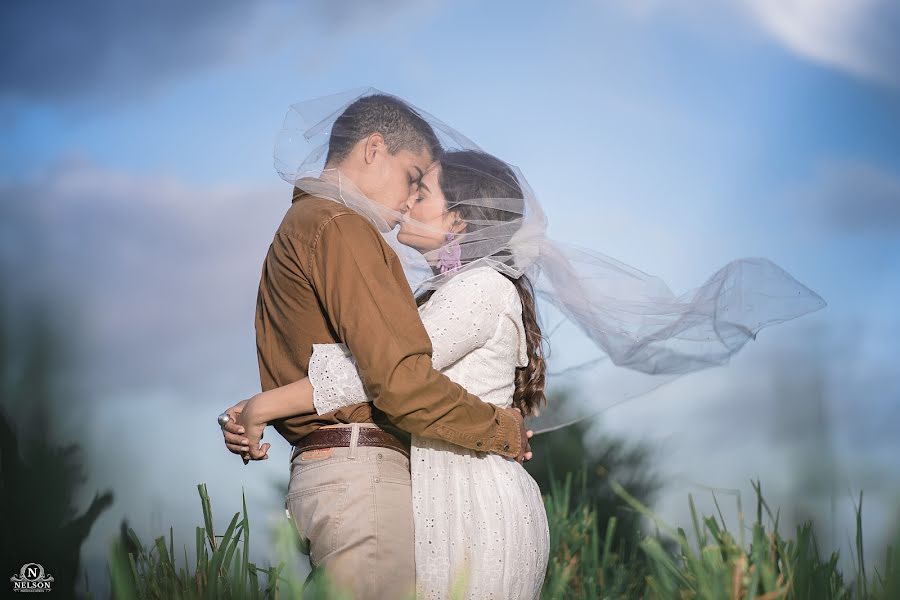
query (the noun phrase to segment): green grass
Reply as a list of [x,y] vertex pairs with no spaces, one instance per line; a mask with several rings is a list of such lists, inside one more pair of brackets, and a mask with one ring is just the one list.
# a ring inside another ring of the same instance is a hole
[[[183,548],[183,561],[180,567],[174,544],[174,531],[170,528],[168,538],[159,536],[150,547],[144,547],[132,528],[127,528],[114,543],[110,553],[109,569],[112,597],[124,599],[215,599],[340,598],[324,580],[316,581],[316,587],[322,591],[304,593],[302,580],[295,570],[294,560],[283,560],[276,566],[261,567],[250,561],[250,521],[244,497],[242,512],[234,514],[221,536],[216,533],[211,504],[205,483],[198,485],[204,526],[196,528],[195,552],[189,559],[187,547]],[[288,546],[296,541],[293,528],[283,527],[277,531],[276,540],[280,555],[289,556]]]
[[[729,531],[722,516],[698,516],[692,497],[688,498],[696,544],[691,543],[685,530],[667,525],[615,483],[614,488],[632,509],[656,525],[656,533],[615,548],[615,517],[602,527],[590,503],[573,501],[571,474],[563,483],[554,483],[545,499],[551,535],[551,553],[542,598],[681,600],[867,599],[890,600],[900,599],[900,555],[889,547],[883,564],[876,568],[867,567],[862,547],[862,493],[855,507],[857,529],[853,562],[855,570],[848,579],[839,571],[837,551],[824,556],[818,548],[811,521],[797,527],[787,539],[779,530],[779,518],[766,505],[759,482],[754,483],[757,516],[751,524],[744,524],[739,505],[739,531]],[[172,529],[145,548],[132,529],[127,529],[113,545],[108,566],[113,597],[145,599],[342,598],[324,578],[306,590],[290,548],[296,548],[297,534],[286,519],[274,540],[283,559],[277,566],[260,567],[248,560],[250,552],[250,523],[244,500],[242,512],[233,515],[221,536],[216,533],[211,504],[205,485],[198,485],[204,524],[197,527],[194,553],[189,557],[187,547],[177,556]],[[465,597],[456,588],[452,597]]]
[[696,547],[683,529],[670,527],[616,484],[612,485],[632,508],[656,525],[658,533],[640,540],[638,554],[624,556],[609,545],[615,523],[612,519],[605,538],[601,541],[595,516],[582,505],[572,507],[568,501],[571,477],[561,486],[555,485],[545,500],[551,529],[551,558],[542,598],[631,598],[692,600],[795,599],[825,600],[858,598],[885,600],[900,600],[900,561],[894,546],[888,548],[884,565],[870,573],[864,560],[862,538],[862,492],[855,507],[856,521],[855,570],[848,582],[839,569],[837,551],[825,556],[820,553],[811,521],[798,526],[789,539],[779,531],[779,517],[771,512],[764,499],[759,482],[753,482],[757,503],[756,520],[748,526],[740,516],[738,532],[729,531],[721,515],[701,517],[697,514],[692,497],[688,498]]

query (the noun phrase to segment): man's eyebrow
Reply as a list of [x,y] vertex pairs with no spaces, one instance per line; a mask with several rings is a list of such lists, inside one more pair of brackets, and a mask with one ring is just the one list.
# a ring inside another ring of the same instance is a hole
[[415,165],[413,165],[413,169],[414,168],[418,171],[418,175],[417,180],[421,180],[424,175],[424,171],[419,167]]

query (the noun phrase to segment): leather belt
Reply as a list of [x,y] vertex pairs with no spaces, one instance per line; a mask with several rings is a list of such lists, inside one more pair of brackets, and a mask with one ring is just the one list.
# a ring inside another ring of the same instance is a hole
[[[342,427],[330,428],[321,428],[305,436],[295,444],[293,454],[309,450],[336,447],[350,447],[353,427]],[[409,458],[409,447],[401,442],[398,438],[382,429],[374,427],[360,427],[357,445],[381,447],[397,450]]]

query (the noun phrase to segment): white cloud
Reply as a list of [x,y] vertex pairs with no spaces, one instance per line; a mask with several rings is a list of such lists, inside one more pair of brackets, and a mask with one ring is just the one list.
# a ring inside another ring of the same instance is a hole
[[671,0],[637,0],[631,3],[615,0],[622,11],[636,19],[685,17],[689,21],[701,24],[703,33],[726,32],[727,40],[739,39],[748,21],[752,30],[759,30],[793,53],[805,59],[870,80],[900,88],[900,4],[892,0],[738,0],[727,3],[710,0],[696,0],[689,2],[675,2]]
[[86,374],[97,396],[163,384],[171,389],[186,385],[208,385],[211,374],[236,372],[234,361],[243,358],[241,373],[252,376],[256,368],[253,335],[253,317],[261,265],[272,236],[290,202],[288,185],[246,186],[195,186],[170,179],[112,171],[85,162],[70,162],[50,169],[44,177],[26,184],[0,186],[0,202],[17,210],[7,210],[22,224],[9,231],[16,239],[9,247],[19,280],[27,276],[33,283],[33,293],[46,294],[47,285],[58,298],[52,309],[66,312],[70,336],[77,336],[91,370]]
[[900,55],[900,6],[889,0],[743,0],[747,7],[765,31],[794,52],[811,60],[871,79],[894,85],[900,85],[900,73],[897,69]]

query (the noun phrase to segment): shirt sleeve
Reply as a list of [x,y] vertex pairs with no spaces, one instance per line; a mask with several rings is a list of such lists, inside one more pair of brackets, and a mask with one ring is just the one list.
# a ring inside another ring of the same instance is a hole
[[[494,272],[481,269],[461,274],[449,282],[418,311],[432,344],[432,364],[435,369],[442,371],[490,341],[505,318],[511,318],[511,306],[517,297],[514,288],[499,275]],[[318,414],[328,413],[341,407],[368,401],[354,358],[344,344],[313,344],[313,352],[309,362],[308,376],[313,389],[313,402]]]
[[400,429],[425,437],[438,438],[471,449],[490,452],[509,457],[516,457],[522,441],[517,421],[512,415],[470,394],[433,367],[431,342],[421,320],[401,266],[393,254],[379,239],[380,234],[358,214],[342,214],[333,217],[322,226],[309,249],[309,278],[332,327],[356,360],[359,375],[372,402]]

